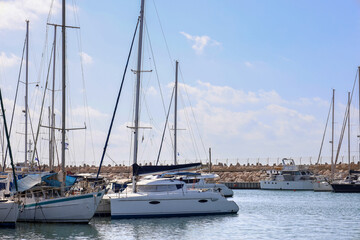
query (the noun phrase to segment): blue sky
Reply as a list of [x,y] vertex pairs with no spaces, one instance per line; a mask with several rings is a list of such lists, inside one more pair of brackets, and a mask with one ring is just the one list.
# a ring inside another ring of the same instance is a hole
[[[144,70],[154,70],[144,74],[143,87],[142,119],[143,125],[152,126],[152,130],[141,132],[145,139],[140,145],[142,162],[154,161],[165,118],[160,96],[159,83],[163,92],[166,106],[168,106],[174,74],[174,61],[179,59],[182,76],[180,92],[185,100],[189,97],[193,109],[189,109],[189,103],[180,103],[179,116],[180,128],[188,129],[180,132],[179,158],[182,162],[207,157],[203,148],[213,147],[213,158],[224,159],[303,157],[317,156],[333,88],[336,88],[336,140],[345,109],[347,93],[351,89],[360,60],[360,17],[360,1],[286,1],[244,0],[172,1],[148,0],[146,7],[146,29],[144,49]],[[68,2],[68,25],[80,26],[81,30],[67,30],[68,55],[69,97],[68,110],[72,120],[67,124],[76,127],[86,122],[88,129],[85,133],[69,133],[69,164],[97,163],[102,149],[140,7],[140,1],[110,1],[79,0]],[[25,19],[30,19],[30,81],[38,81],[43,86],[53,38],[53,28],[45,27],[52,0],[7,0],[0,2],[0,84],[10,107],[14,97],[17,77],[25,33]],[[110,142],[109,155],[116,163],[126,163],[130,160],[131,132],[125,127],[131,124],[132,98],[134,75],[130,72],[127,77],[113,136]],[[35,123],[38,116],[41,91],[32,85],[30,89],[32,97],[31,106]],[[60,23],[60,4],[55,0],[50,22]],[[13,135],[19,161],[21,160],[23,144],[20,135]],[[357,144],[356,136],[359,130],[356,115],[352,120],[353,147]],[[164,154],[164,162],[171,162],[171,144],[168,137],[167,149]],[[88,106],[84,106],[84,86],[81,73],[81,58],[83,66],[86,94]],[[23,127],[20,106],[16,125],[21,133]],[[130,68],[135,70],[136,60],[134,53],[130,62]],[[46,146],[44,142],[41,148],[43,159],[46,163]],[[330,155],[327,135],[324,156]],[[353,106],[354,116],[358,108],[356,100]],[[155,73],[154,58],[158,73],[159,85]],[[198,120],[185,119],[194,114]],[[17,103],[23,107],[23,97]],[[352,154],[357,156],[357,149],[353,148]],[[149,39],[154,53],[152,57]],[[89,112],[88,117],[79,115]],[[107,158],[105,163],[114,163]],[[191,138],[191,128],[195,133]],[[58,80],[62,76],[57,72]]]

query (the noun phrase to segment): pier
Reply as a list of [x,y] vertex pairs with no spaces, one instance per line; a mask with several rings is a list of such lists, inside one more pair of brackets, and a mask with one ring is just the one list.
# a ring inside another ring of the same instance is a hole
[[223,182],[228,188],[233,189],[260,189],[260,182]]

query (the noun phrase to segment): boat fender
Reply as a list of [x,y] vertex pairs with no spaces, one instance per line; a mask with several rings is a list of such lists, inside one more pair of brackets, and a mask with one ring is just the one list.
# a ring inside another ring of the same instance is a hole
[[22,204],[19,204],[19,208],[20,206],[19,211],[22,212],[24,211],[24,203],[20,203]]

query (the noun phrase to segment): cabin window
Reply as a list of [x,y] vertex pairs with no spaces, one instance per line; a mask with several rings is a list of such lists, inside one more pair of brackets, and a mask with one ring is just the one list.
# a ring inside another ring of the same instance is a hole
[[203,199],[202,199],[197,202],[204,203],[205,203],[209,200]]
[[155,205],[161,203],[158,201],[151,201],[148,203]]

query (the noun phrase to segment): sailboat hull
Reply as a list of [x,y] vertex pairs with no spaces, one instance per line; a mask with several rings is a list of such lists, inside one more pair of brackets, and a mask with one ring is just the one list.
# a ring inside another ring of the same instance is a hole
[[343,193],[360,193],[360,184],[355,184],[345,183],[343,184],[331,184],[334,192]]
[[0,201],[0,227],[15,227],[16,222],[18,218],[19,212],[18,204],[13,201],[3,200],[5,201]]
[[47,222],[70,223],[88,223],[94,215],[95,212],[104,194],[104,190],[100,192],[59,198],[51,199],[46,199],[36,202],[25,204],[21,207],[19,216],[18,221],[33,222]]
[[147,193],[135,194],[124,194],[124,196],[114,197],[111,198],[111,218],[115,219],[128,218],[139,218],[162,217],[170,217],[193,216],[205,215],[228,214],[236,214],[239,209],[235,202],[228,200],[218,193],[210,192],[189,191],[185,193],[171,193],[151,194]]

